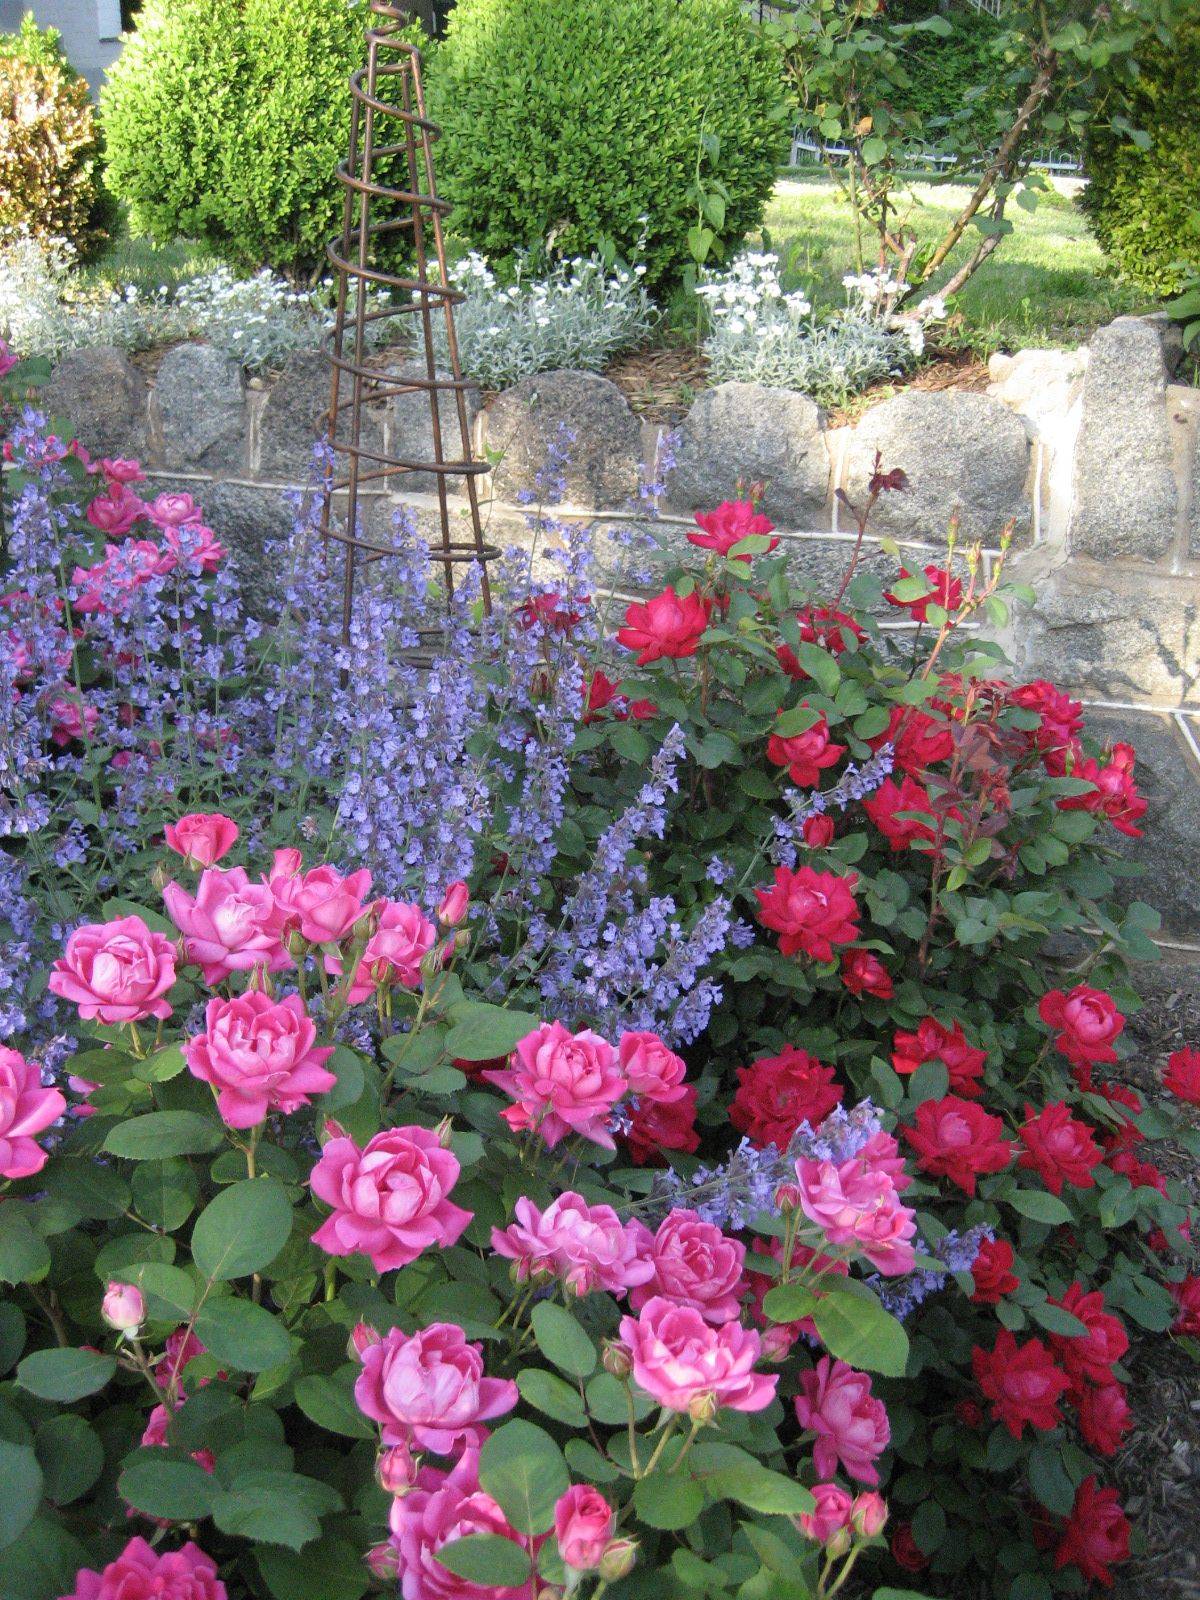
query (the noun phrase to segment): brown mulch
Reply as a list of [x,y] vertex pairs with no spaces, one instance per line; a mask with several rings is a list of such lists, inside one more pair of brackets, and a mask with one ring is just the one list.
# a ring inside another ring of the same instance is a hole
[[[1200,1367],[1180,1346],[1160,1334],[1134,1335],[1125,1363],[1131,1375],[1129,1399],[1136,1426],[1114,1464],[1114,1473],[1135,1531],[1134,1558],[1118,1571],[1112,1600],[1200,1600]],[[1163,1100],[1159,1081],[1169,1053],[1186,1045],[1200,1046],[1200,966],[1165,964],[1157,969],[1144,969],[1135,980],[1146,1000],[1143,1010],[1129,1019],[1127,1033],[1139,1050],[1122,1064],[1121,1076],[1151,1101]],[[1200,1175],[1193,1157],[1168,1141],[1156,1145],[1149,1157],[1170,1177],[1188,1185],[1194,1197],[1200,1201]]]
[[707,385],[708,361],[701,352],[684,345],[644,349],[616,357],[602,374],[621,390],[634,413],[650,422],[670,424],[677,422],[690,407],[698,392]]

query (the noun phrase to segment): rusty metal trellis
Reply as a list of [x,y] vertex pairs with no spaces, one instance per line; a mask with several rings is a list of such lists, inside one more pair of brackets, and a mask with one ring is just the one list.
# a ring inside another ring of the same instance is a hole
[[[432,147],[441,130],[426,115],[419,50],[399,35],[410,19],[410,8],[371,0],[372,19],[366,32],[367,60],[350,78],[352,113],[348,155],[336,174],[345,191],[342,233],[326,252],[338,282],[327,431],[334,458],[322,515],[322,535],[344,548],[343,639],[349,638],[357,567],[392,553],[392,546],[364,533],[361,496],[365,486],[402,487],[404,476],[418,472],[434,476],[441,536],[431,539],[431,557],[443,566],[447,592],[453,592],[456,566],[479,564],[484,607],[491,609],[486,563],[500,553],[483,540],[476,480],[488,467],[472,457],[469,420],[452,308],[464,296],[447,285],[442,218],[449,207],[436,196]],[[428,400],[433,459],[409,460],[390,455],[373,434],[364,442],[364,409],[416,391]],[[376,324],[391,317],[412,331],[408,368],[396,372],[371,356]],[[412,257],[412,277],[391,272],[379,257],[398,244]],[[461,477],[466,495],[466,515],[451,512],[448,479]],[[439,371],[434,327],[444,317],[443,371]]]

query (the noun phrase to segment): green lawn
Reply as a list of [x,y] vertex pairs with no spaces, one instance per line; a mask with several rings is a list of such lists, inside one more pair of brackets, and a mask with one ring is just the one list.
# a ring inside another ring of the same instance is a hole
[[149,294],[162,287],[172,290],[185,280],[206,272],[221,264],[221,258],[210,248],[195,242],[181,239],[159,246],[147,239],[130,237],[123,227],[96,258],[82,266],[81,277],[91,287],[115,289],[135,285],[140,294]]
[[[1073,345],[1086,341],[1094,329],[1122,313],[1147,309],[1146,297],[1106,276],[1101,252],[1073,200],[1053,191],[1042,196],[1034,213],[1010,207],[1014,229],[958,296],[956,309],[962,312],[967,340],[984,350],[1034,344]],[[785,259],[793,248],[796,275],[812,289],[818,307],[842,303],[841,277],[852,267],[853,229],[849,213],[832,181],[819,174],[780,180],[764,220],[773,245]],[[963,185],[918,183],[913,223],[921,237],[940,234],[940,225],[954,216],[969,192]],[[942,281],[978,242],[978,233],[969,229],[968,238],[951,257]]]

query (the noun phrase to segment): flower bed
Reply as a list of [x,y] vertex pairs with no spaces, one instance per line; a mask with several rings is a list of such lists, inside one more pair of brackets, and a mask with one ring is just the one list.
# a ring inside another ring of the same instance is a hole
[[[1147,908],[1114,911],[1115,838],[1140,832],[1133,750],[1090,745],[1079,704],[1046,683],[1012,684],[999,651],[963,625],[1020,600],[972,548],[880,585],[854,547],[828,592],[805,593],[788,574],[769,519],[746,501],[699,515],[686,558],[664,569],[652,535],[631,534],[621,561],[648,597],[610,615],[582,531],[536,514],[533,537],[556,575],[534,582],[528,555],[508,557],[489,618],[469,585],[446,604],[415,534],[364,579],[349,646],[308,503],[299,504],[272,630],[245,624],[220,538],[187,494],[144,498],[135,461],[90,461],[26,413],[11,433],[15,481],[5,590],[2,894],[8,949],[0,1074],[0,1275],[13,1289],[0,1314],[4,1578],[22,1598],[358,1596],[375,1584],[416,1600],[652,1595],[831,1596],[850,1582],[1027,1599],[1108,1582],[1130,1539],[1106,1466],[1129,1423],[1122,1364],[1130,1327],[1195,1340],[1200,1324],[1186,1196],[1151,1163],[1151,1140],[1200,1141],[1114,1078],[1133,994],[1127,963],[1151,953]],[[1179,1051],[1163,1087],[1200,1103],[1200,1052]],[[905,481],[877,467],[858,521]],[[879,605],[919,627],[880,630]]]

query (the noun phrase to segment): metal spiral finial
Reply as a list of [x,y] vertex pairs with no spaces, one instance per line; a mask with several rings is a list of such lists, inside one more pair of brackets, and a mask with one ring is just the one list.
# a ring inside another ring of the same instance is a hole
[[[500,553],[483,540],[476,481],[488,466],[472,458],[469,420],[452,307],[465,297],[448,286],[442,220],[449,207],[436,196],[432,144],[441,131],[426,115],[419,49],[399,35],[411,17],[406,7],[371,0],[373,19],[366,32],[367,60],[349,79],[352,109],[348,156],[336,171],[345,192],[342,233],[326,251],[338,284],[332,355],[332,389],[326,429],[335,460],[322,515],[322,535],[344,548],[343,638],[349,640],[357,565],[392,554],[392,546],[363,534],[359,493],[369,483],[399,488],[408,473],[433,475],[440,516],[440,540],[431,540],[432,555],[444,568],[447,592],[453,592],[456,565],[475,562],[480,567],[484,607],[491,609],[486,563]],[[383,444],[363,443],[363,409],[412,392],[426,395],[431,425],[432,460],[406,460],[386,453]],[[370,360],[373,325],[390,318],[408,318],[415,371],[393,372]],[[406,247],[413,263],[411,278],[388,271],[381,260],[393,244]],[[448,479],[461,478],[467,498],[467,516],[455,514],[458,536],[452,531]],[[434,331],[444,317],[444,369],[438,372]]]

